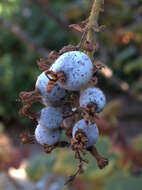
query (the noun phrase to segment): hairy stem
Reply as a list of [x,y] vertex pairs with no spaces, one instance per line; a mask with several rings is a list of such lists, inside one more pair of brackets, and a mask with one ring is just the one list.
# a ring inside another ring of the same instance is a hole
[[[101,7],[104,1],[105,0],[94,0],[94,3],[93,3],[89,18],[88,25],[87,41],[94,42],[94,32],[92,28],[94,26],[96,26],[97,28],[98,24],[98,20]],[[93,57],[92,53],[88,52],[88,55],[91,59],[93,62]]]

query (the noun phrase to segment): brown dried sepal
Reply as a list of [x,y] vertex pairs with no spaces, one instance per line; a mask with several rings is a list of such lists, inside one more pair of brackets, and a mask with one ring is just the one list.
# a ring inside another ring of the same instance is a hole
[[95,123],[96,121],[97,118],[98,120],[98,115],[96,113],[96,105],[93,103],[91,103],[87,105],[87,108],[81,107],[79,107],[79,110],[83,112],[84,115],[83,116],[87,126],[88,128],[89,120],[91,123]]
[[55,61],[59,56],[57,52],[54,50],[50,52],[48,56],[48,61],[51,63]]
[[[53,89],[57,83],[58,81],[63,84],[64,84],[66,80],[66,76],[65,76],[64,72],[60,71],[62,72],[56,72],[56,73],[52,71],[47,70],[45,73],[49,80],[47,87],[47,92],[50,93]],[[52,77],[49,77],[50,76]]]
[[83,28],[78,24],[72,24],[68,26],[70,27],[69,28],[73,31],[78,33],[82,33],[86,30]]
[[59,55],[61,55],[67,52],[74,51],[78,51],[79,50],[77,46],[74,46],[70,44],[66,46],[65,46],[59,51]]
[[97,33],[105,29],[105,25],[98,26],[94,25],[92,28],[94,31],[95,32]]
[[76,133],[74,138],[72,139],[71,140],[72,149],[75,150],[81,151],[81,152],[85,154],[86,153],[85,149],[86,151],[86,144],[88,141],[88,139],[85,134],[80,128]]
[[42,71],[48,70],[51,64],[44,58],[40,58],[40,59],[41,60],[37,61],[37,64],[40,70],[44,70]]
[[105,67],[105,65],[100,61],[98,61],[94,63],[93,66],[93,73],[95,73],[99,71]]
[[48,154],[52,152],[55,148],[60,148],[69,147],[70,145],[71,144],[65,141],[61,141],[55,144],[56,145],[49,146],[45,145],[44,148],[44,152]]
[[65,73],[61,71],[62,72],[58,72],[56,73],[57,75],[57,81],[58,81],[63,84],[66,82],[66,78]]
[[56,82],[49,80],[48,84],[46,89],[47,93],[50,93],[54,88],[56,84]]
[[23,144],[34,144],[36,142],[35,139],[34,135],[29,135],[25,133],[20,135],[21,141]]
[[73,127],[72,127],[68,129],[65,129],[65,133],[68,138],[72,138],[72,131]]
[[34,113],[36,112],[31,111],[31,107],[28,103],[27,105],[22,106],[24,107],[19,111],[19,114],[23,116],[27,116],[31,119],[36,119],[37,120],[40,116],[40,114],[38,113]]
[[39,90],[37,89],[33,90],[35,91],[25,92],[21,92],[19,95],[20,98],[22,102],[22,104],[27,105],[25,104],[30,104],[30,105],[36,102],[42,101],[41,100],[41,95]]
[[52,152],[55,147],[53,146],[55,145],[51,146],[46,146],[45,144],[44,148],[44,152],[48,154]]
[[85,20],[80,22],[79,24],[81,28],[86,28],[86,27],[88,23],[89,19],[87,19]]

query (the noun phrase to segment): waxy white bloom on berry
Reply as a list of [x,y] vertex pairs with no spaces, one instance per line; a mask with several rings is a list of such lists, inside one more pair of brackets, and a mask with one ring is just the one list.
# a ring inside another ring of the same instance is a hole
[[57,72],[62,72],[64,73],[66,78],[66,82],[64,84],[60,82],[58,82],[59,85],[64,88],[68,90],[74,91],[78,91],[79,90],[87,84],[90,80],[92,76],[93,65],[90,59],[87,55],[82,52],[78,51],[71,51],[63,54],[59,57],[51,67],[50,70],[56,73]]
[[61,88],[57,83],[56,85],[50,93],[48,93],[46,89],[47,89],[47,87],[49,80],[43,71],[38,77],[36,83],[36,88],[38,88],[39,89],[43,99],[43,103],[46,105],[56,106],[60,105],[62,97],[63,98],[64,98],[66,94],[65,89]]
[[50,107],[46,107],[42,109],[40,113],[39,124],[46,128],[51,129],[55,129],[59,128],[63,120],[62,112],[61,109],[52,107],[48,106]]
[[35,132],[35,138],[38,143],[42,145],[46,145],[50,146],[56,144],[59,140],[61,135],[61,131],[58,129],[54,130],[50,130],[46,128],[45,128],[39,124],[40,125],[37,125]]
[[81,107],[85,107],[86,108],[88,104],[93,103],[96,105],[96,113],[98,113],[102,111],[106,103],[106,99],[105,96],[102,91],[98,88],[88,88],[84,91],[83,92],[80,97],[80,105]]
[[84,119],[81,120],[79,120],[75,125],[73,128],[72,133],[72,137],[75,138],[75,135],[78,130],[81,129],[85,134],[88,139],[88,141],[86,145],[86,147],[89,147],[96,143],[97,140],[99,135],[99,132],[96,124],[94,123],[89,122],[88,126],[88,128]]

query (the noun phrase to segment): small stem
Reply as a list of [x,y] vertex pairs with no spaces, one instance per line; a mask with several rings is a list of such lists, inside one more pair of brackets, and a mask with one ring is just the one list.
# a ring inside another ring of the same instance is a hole
[[96,147],[94,146],[90,147],[89,146],[88,150],[92,156],[96,159],[98,167],[101,169],[102,169],[107,166],[109,161],[108,160],[108,159],[101,156],[98,152]]
[[[102,4],[104,1],[105,0],[94,0],[94,3],[93,3],[89,18],[88,25],[87,41],[92,41],[90,42],[94,41],[94,32],[92,28],[93,26],[97,26],[98,24],[98,20],[100,11]],[[94,62],[92,53],[88,52],[88,55],[92,61],[93,62]]]

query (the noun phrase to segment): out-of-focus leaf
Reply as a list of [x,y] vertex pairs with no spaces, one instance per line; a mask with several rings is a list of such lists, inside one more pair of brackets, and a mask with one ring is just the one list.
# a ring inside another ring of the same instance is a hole
[[47,155],[43,155],[43,154],[32,159],[28,164],[26,169],[27,175],[32,181],[36,181],[40,180],[42,176],[43,176],[48,172],[52,172],[52,169],[56,161],[58,154],[57,156],[56,152],[52,152],[52,154]]
[[122,102],[121,100],[117,99],[118,100],[114,100],[108,103],[105,107],[103,111],[103,115],[113,124],[116,125],[117,123],[117,116],[119,113],[121,108]]
[[137,177],[133,177],[127,174],[127,175],[119,171],[111,178],[113,179],[109,181],[108,179],[108,184],[106,186],[106,190],[123,190],[132,189],[139,190],[141,189],[142,181],[142,176]]
[[118,54],[116,57],[116,60],[120,62],[121,63],[126,60],[130,58],[136,54],[136,50],[137,51],[135,46],[130,46],[128,47],[119,53]]
[[137,135],[133,140],[133,143],[132,143],[135,148],[139,151],[142,151],[142,134]]
[[71,175],[76,172],[77,168],[77,162],[74,157],[74,153],[70,150],[63,150],[59,152],[58,153],[58,158],[55,164],[54,163],[53,171],[56,173],[61,173],[68,176],[69,175]]
[[141,77],[133,83],[131,89],[132,87],[132,89],[135,93],[141,91],[142,89],[142,77]]
[[0,134],[4,132],[4,125],[1,121],[0,124]]
[[134,71],[138,71],[142,70],[142,57],[140,57],[130,62],[125,66],[124,65],[124,70],[126,73],[130,73]]

